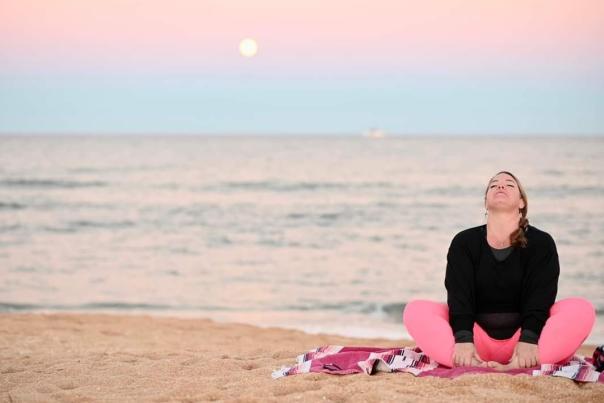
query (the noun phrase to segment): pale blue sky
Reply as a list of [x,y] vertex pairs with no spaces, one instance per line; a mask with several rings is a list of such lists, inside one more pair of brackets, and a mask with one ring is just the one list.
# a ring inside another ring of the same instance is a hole
[[604,86],[591,86],[579,80],[573,81],[484,80],[425,77],[399,78],[250,78],[212,79],[188,75],[184,77],[164,76],[131,78],[125,77],[5,77],[0,80],[0,133],[213,133],[263,134],[310,133],[356,134],[374,126],[381,127],[389,134],[490,134],[604,134]]

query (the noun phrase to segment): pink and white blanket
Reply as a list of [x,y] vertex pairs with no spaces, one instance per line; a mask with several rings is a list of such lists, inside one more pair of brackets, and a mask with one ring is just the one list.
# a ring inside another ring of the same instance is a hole
[[576,354],[567,362],[559,364],[542,364],[539,369],[531,368],[510,370],[505,372],[498,372],[491,368],[469,367],[461,367],[449,368],[441,365],[423,353],[419,347],[386,348],[329,345],[312,349],[297,357],[297,364],[290,367],[284,366],[272,373],[272,378],[275,379],[296,374],[312,372],[321,372],[331,374],[349,374],[363,372],[369,376],[379,371],[388,372],[407,372],[417,376],[433,376],[451,378],[470,373],[506,373],[511,375],[524,374],[535,376],[541,376],[545,375],[569,378],[577,382],[595,382],[604,383],[604,374],[597,371],[592,363],[592,359]]

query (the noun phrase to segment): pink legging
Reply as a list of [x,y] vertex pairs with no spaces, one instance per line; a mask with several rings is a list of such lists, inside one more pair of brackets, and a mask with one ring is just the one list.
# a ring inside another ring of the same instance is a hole
[[[576,297],[563,299],[553,304],[550,310],[550,314],[543,328],[538,342],[539,360],[540,364],[548,363],[555,364],[566,360],[572,357],[590,333],[595,321],[595,311],[593,305],[586,299]],[[453,367],[453,355],[455,342],[453,332],[450,326],[448,308],[447,304],[433,301],[416,299],[409,302],[406,306],[403,313],[403,322],[411,336],[422,351],[437,362],[448,367]],[[520,337],[520,328],[510,339],[500,340],[491,338],[476,322],[473,328],[475,347],[479,356],[486,361],[496,361],[502,363],[508,363],[512,357],[514,349]]]

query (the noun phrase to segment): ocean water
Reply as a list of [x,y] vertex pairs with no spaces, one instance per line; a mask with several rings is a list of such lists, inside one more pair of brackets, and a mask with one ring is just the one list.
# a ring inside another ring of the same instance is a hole
[[402,322],[402,308],[412,297],[446,301],[444,278],[448,245],[457,231],[485,223],[483,197],[488,179],[501,169],[517,174],[528,194],[529,223],[551,234],[557,243],[561,267],[558,297],[582,296],[593,302],[599,316],[587,342],[604,344],[604,137],[390,137],[382,138],[311,136],[1,136],[0,147],[0,311],[35,311],[112,312],[210,318],[225,322],[239,322],[361,337],[408,338]]

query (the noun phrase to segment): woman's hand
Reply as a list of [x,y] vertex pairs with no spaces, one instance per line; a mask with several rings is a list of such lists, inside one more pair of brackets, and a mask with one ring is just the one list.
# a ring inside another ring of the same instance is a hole
[[480,357],[477,352],[473,343],[455,343],[453,359],[454,366],[486,366],[486,364]]
[[511,362],[517,359],[517,363],[519,368],[527,368],[534,367],[540,364],[538,356],[538,345],[530,343],[522,342],[518,342],[514,350],[514,353],[512,357]]

